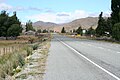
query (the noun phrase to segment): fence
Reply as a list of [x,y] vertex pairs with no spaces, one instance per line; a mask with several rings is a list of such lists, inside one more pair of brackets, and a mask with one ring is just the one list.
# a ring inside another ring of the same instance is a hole
[[14,46],[1,47],[0,50],[0,56],[3,55],[10,53],[12,53],[16,51],[19,51],[20,50],[22,46],[20,45],[12,45]]

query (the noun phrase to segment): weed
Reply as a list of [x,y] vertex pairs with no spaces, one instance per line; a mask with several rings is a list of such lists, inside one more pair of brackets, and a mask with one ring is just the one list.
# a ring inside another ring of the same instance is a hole
[[32,46],[33,50],[36,50],[38,48],[39,44],[36,44]]

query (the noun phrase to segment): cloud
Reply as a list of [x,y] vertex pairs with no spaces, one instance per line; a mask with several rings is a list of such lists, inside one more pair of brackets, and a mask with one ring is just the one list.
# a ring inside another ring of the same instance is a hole
[[68,14],[63,14],[65,13],[61,14],[57,14],[57,16],[62,16],[60,17],[64,16],[62,17],[67,16],[71,16]]
[[[111,13],[111,11],[105,11],[107,12],[103,12],[103,17],[110,17]],[[94,13],[90,13],[89,16],[96,17],[98,17],[101,12],[98,13],[98,12]]]
[[13,10],[18,11],[29,11],[27,10],[34,11],[43,11],[43,9],[34,7],[28,7],[16,6],[18,7],[14,7]]
[[28,19],[32,19],[30,20],[36,21],[41,20],[42,21],[49,22],[54,21],[52,22],[56,21],[56,15],[51,13],[41,13],[43,14],[38,14],[25,17]]
[[16,6],[18,7],[13,7],[12,10],[17,11],[25,11],[27,9],[21,6]]
[[77,10],[73,12],[63,12],[49,13],[44,13],[33,15],[28,16],[25,18],[30,19],[34,21],[38,21],[41,20],[39,21],[49,22],[62,23],[69,22],[75,19],[84,18],[88,16],[89,14],[86,12],[82,10]]
[[42,11],[44,9],[33,7],[29,7],[28,10],[33,10],[38,11]]
[[0,3],[0,9],[3,10],[11,10],[13,7],[4,3]]
[[[0,4],[0,10],[14,11],[25,11],[23,12],[28,11],[35,11],[46,12],[50,13],[51,12],[55,12],[53,10],[45,8],[45,9],[40,8],[36,7],[31,7],[33,6],[29,7],[17,6],[12,6],[5,3],[1,3]],[[0,2],[4,1],[2,0],[0,0]]]
[[53,13],[56,12],[51,9],[45,9],[45,12],[48,13]]

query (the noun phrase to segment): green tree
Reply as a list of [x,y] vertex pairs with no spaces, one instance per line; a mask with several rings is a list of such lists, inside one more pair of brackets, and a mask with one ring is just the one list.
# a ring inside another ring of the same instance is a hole
[[86,33],[88,35],[95,35],[95,31],[91,26]]
[[50,30],[51,33],[54,33],[54,30]]
[[47,33],[49,32],[45,29],[41,32],[46,33]]
[[[0,18],[0,36],[2,36],[6,37],[6,40],[8,36],[9,37],[8,33],[8,29],[14,24],[18,24],[20,27],[21,23],[17,17],[16,14],[16,12],[14,12],[12,16],[9,16],[7,12],[6,14],[6,11],[1,11]],[[15,33],[14,35],[16,35]]]
[[82,35],[82,30],[81,26],[77,28],[79,29],[76,30],[76,33]]
[[112,37],[117,40],[120,41],[120,23],[116,23],[113,27],[112,33],[113,33]]
[[26,32],[30,30],[35,31],[35,30],[32,25],[32,22],[29,20],[26,24]]
[[[22,32],[22,27],[19,27],[21,31],[17,33],[16,31],[15,31],[16,33],[14,33],[15,36],[7,34],[9,33],[9,31],[8,33],[9,29],[13,29],[12,31],[13,31],[16,29],[11,26],[15,26],[15,24],[17,29],[17,26],[21,26],[21,23],[18,18],[16,12],[15,13],[14,11],[12,16],[8,18],[7,25],[6,23],[7,31],[6,35],[7,37],[6,38],[10,36],[16,37],[20,35],[17,34]],[[12,27],[13,28],[11,28],[11,27]]]
[[101,14],[99,16],[98,27],[97,25],[96,32],[97,36],[104,36],[106,31],[105,31],[107,24],[104,18],[102,17],[103,13],[102,11]]
[[42,32],[41,29],[38,29],[37,32],[40,33]]
[[112,35],[112,21],[110,17],[109,16],[106,22],[106,27],[105,31],[110,33],[108,34],[111,35]]
[[111,13],[112,23],[113,25],[120,22],[120,0],[113,0],[111,1],[111,5],[112,15]]
[[13,14],[10,18],[9,16],[8,23],[9,27],[10,26],[14,24],[22,25],[21,24],[21,23],[18,18],[16,12],[13,12]]
[[111,16],[111,20],[112,22],[111,21],[112,25],[112,37],[115,38],[115,39],[120,41],[120,0],[112,0],[111,3],[111,9],[112,11]]
[[64,27],[63,27],[61,31],[61,33],[66,33],[66,31]]
[[7,29],[9,28],[8,23],[8,19],[9,17],[7,13],[5,12],[7,11],[1,11],[0,18],[0,36],[5,36],[3,37],[7,36]]
[[11,26],[8,30],[7,32],[8,36],[16,37],[19,36],[22,31],[22,27],[18,24],[15,24],[11,25]]

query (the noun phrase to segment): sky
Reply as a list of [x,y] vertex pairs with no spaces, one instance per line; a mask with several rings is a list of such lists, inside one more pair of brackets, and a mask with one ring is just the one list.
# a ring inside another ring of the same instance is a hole
[[15,10],[17,13],[17,15],[21,22],[24,23],[28,21],[29,20],[31,20],[33,22],[40,21],[49,22],[60,23],[64,23],[69,22],[76,19],[88,17],[98,17],[101,11],[102,12],[105,14],[102,16],[109,16],[111,12],[111,0],[0,0],[0,11],[5,10],[10,14],[8,15],[12,15],[12,14]]

